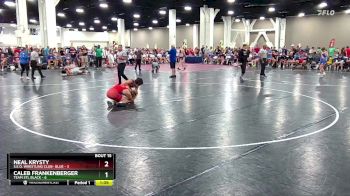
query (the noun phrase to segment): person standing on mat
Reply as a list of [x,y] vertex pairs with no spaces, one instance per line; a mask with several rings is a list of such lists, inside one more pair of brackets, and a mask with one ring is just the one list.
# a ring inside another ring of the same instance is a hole
[[102,66],[102,61],[103,51],[100,47],[100,45],[98,45],[95,51],[96,55],[96,68],[101,68]]
[[243,80],[245,79],[243,77],[246,71],[246,68],[248,60],[250,53],[249,49],[248,48],[247,44],[244,44],[242,48],[239,52],[239,61],[241,64],[241,74],[240,79]]
[[21,72],[21,79],[25,78],[23,76],[24,71],[26,71],[27,80],[30,79],[29,76],[29,65],[30,57],[28,52],[26,48],[22,48],[22,50],[20,54],[20,58]]
[[176,78],[176,72],[175,74],[176,69],[175,71],[176,62],[177,56],[176,58],[177,51],[174,45],[171,45],[171,48],[169,52],[167,53],[169,53],[170,63],[170,67],[172,71],[172,76],[171,74],[170,78]]
[[32,78],[33,80],[37,78],[34,77],[35,70],[38,69],[38,71],[42,79],[46,77],[42,74],[41,69],[41,65],[38,65],[39,61],[39,56],[38,49],[36,48],[34,48],[30,55],[30,60],[31,60],[30,62],[32,70]]
[[260,77],[264,77],[262,78],[266,77],[265,73],[265,69],[267,64],[267,46],[265,45],[264,44],[263,48],[261,48],[259,52],[260,60],[261,68]]
[[325,70],[326,65],[327,67],[327,62],[329,59],[327,50],[324,48],[322,48],[322,52],[320,60],[320,68],[319,66],[320,71],[319,75],[323,76],[326,75]]
[[[178,57],[179,61],[178,60],[179,65],[177,69],[180,71],[181,70],[185,70],[186,69],[184,65],[185,57],[185,53],[184,49],[181,48],[179,49],[179,53]],[[181,68],[182,66],[182,69]]]
[[118,74],[119,84],[123,83],[121,82],[121,78],[122,76],[125,80],[129,80],[128,79],[124,73],[126,65],[126,63],[128,59],[128,55],[126,51],[124,49],[123,51],[122,45],[118,45],[117,59],[118,67]]
[[141,49],[137,49],[136,54],[135,52],[136,57],[135,72],[137,69],[137,65],[139,67],[139,71],[141,71],[141,62],[143,53],[142,53]]

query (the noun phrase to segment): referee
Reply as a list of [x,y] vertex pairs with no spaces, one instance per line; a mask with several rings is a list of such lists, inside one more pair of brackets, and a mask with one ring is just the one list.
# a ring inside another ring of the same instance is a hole
[[121,84],[122,83],[121,78],[122,76],[125,80],[129,80],[128,79],[124,73],[128,56],[127,52],[124,49],[123,51],[122,45],[118,45],[117,59],[118,67],[118,74],[119,84]]
[[247,61],[248,63],[248,58],[250,54],[250,52],[247,47],[247,44],[244,44],[242,48],[239,52],[239,60],[241,64],[241,75],[240,80],[243,81],[244,79],[243,77],[246,71]]
[[259,53],[261,64],[261,68],[260,77],[263,78],[268,77],[265,74],[265,70],[267,63],[267,49],[266,51],[267,46],[265,45],[264,44],[263,48],[260,49]]
[[33,80],[37,78],[34,77],[35,70],[37,69],[41,77],[41,79],[45,78],[46,77],[42,74],[41,69],[41,65],[38,65],[40,57],[39,58],[38,49],[36,48],[34,48],[30,55],[30,60],[31,60],[30,62],[32,70],[32,78]]

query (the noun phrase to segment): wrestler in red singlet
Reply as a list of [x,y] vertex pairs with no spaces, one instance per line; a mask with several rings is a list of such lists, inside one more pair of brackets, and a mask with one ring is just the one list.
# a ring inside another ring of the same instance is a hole
[[122,84],[120,85],[116,85],[112,87],[112,88],[107,91],[107,97],[117,102],[120,102],[122,98],[123,92],[125,90],[129,88],[129,87]]

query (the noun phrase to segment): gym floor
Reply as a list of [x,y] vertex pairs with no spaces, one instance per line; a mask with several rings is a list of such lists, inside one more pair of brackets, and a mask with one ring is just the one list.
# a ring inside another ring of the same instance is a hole
[[[41,81],[20,80],[18,73],[1,73],[0,78],[0,139],[0,172],[1,180],[0,195],[56,195],[222,195],[257,195],[262,196],[301,195],[350,195],[350,83],[350,73],[330,72],[325,77],[319,77],[316,71],[286,70],[268,70],[266,79],[260,81],[259,72],[249,68],[244,82],[239,81],[240,69],[226,66],[208,65],[189,65],[188,70],[178,73],[177,79],[169,79],[168,65],[162,65],[160,74],[151,74],[149,66],[144,66],[141,75],[136,74],[132,67],[127,67],[126,74],[131,78],[142,77],[145,84],[141,87],[135,105],[122,109],[107,110],[105,92],[116,82],[116,69],[93,71],[88,75],[76,76],[62,78],[59,71],[43,71],[47,78]],[[6,177],[6,154],[13,152],[83,153],[94,152],[111,152],[117,155],[117,173],[114,187],[70,187],[52,186],[43,188],[35,186],[9,186]]]

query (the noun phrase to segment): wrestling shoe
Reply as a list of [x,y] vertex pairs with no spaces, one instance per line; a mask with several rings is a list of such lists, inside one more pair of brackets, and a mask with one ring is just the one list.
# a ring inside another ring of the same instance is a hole
[[107,101],[108,108],[106,109],[111,109],[114,105],[114,103],[110,101]]

